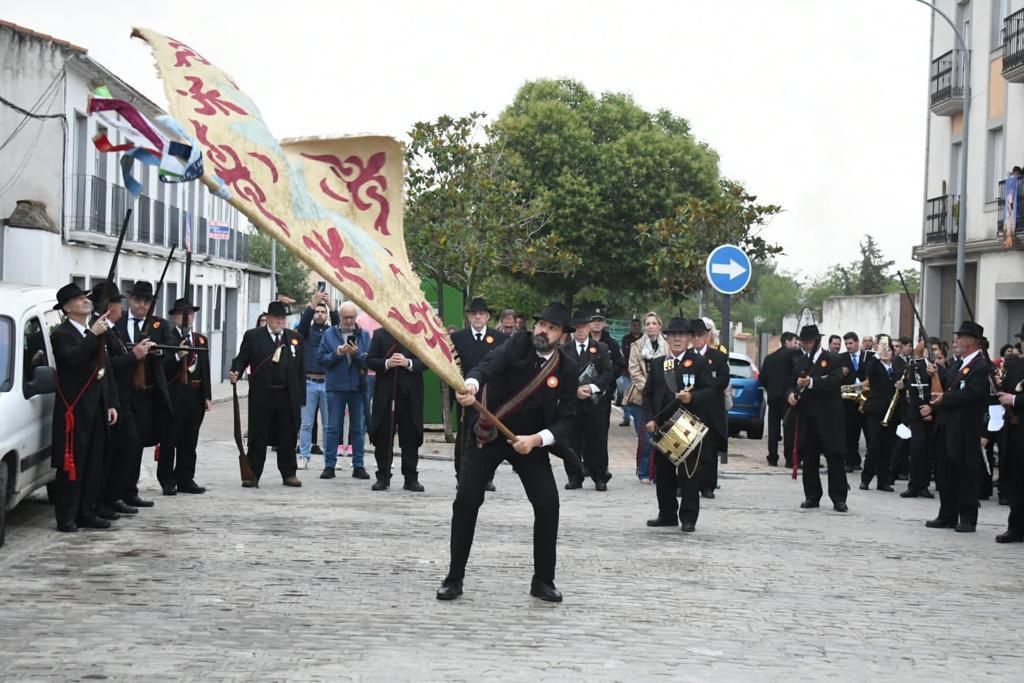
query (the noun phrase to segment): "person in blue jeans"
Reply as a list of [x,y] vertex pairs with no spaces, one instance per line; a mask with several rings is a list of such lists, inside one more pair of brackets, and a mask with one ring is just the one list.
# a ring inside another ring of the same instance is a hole
[[342,434],[346,408],[348,409],[350,443],[352,450],[353,477],[359,479],[370,479],[364,465],[365,418],[366,358],[370,343],[370,335],[356,324],[358,310],[352,302],[344,302],[339,309],[340,324],[329,328],[322,335],[317,356],[326,373],[327,417],[325,452],[325,467],[319,478],[324,479],[335,478],[338,445]]
[[643,392],[646,385],[651,364],[654,360],[665,355],[668,343],[662,333],[662,320],[656,312],[649,312],[643,317],[643,336],[633,342],[630,347],[628,366],[631,384],[623,400],[623,412],[632,416],[637,438],[637,477],[642,482],[653,482],[655,478],[651,436],[644,427],[648,419],[644,417],[642,403]]
[[297,333],[302,337],[310,351],[305,360],[306,384],[306,402],[302,409],[297,463],[300,468],[307,469],[310,461],[318,410],[326,433],[328,420],[324,369],[316,355],[323,332],[332,324],[336,324],[336,313],[330,310],[327,303],[327,293],[317,290],[310,305],[304,311],[296,328]]

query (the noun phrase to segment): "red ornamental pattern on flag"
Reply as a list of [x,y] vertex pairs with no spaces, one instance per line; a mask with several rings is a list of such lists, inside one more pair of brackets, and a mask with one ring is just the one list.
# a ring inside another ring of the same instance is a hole
[[373,136],[277,141],[267,129],[255,104],[236,86],[234,80],[185,43],[143,28],[132,32],[150,45],[168,96],[170,112],[192,130],[204,153],[209,175],[216,174],[232,192],[231,204],[353,300],[453,387],[462,388],[463,381],[445,327],[421,293],[420,282],[410,266],[403,233],[403,149],[395,139]]

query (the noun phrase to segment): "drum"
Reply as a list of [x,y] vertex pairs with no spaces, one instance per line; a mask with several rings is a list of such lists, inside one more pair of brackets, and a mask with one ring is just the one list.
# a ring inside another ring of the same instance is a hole
[[703,424],[696,416],[680,407],[667,422],[662,423],[653,435],[652,440],[653,445],[661,452],[676,466],[685,461],[688,456],[697,448],[708,431],[708,427]]

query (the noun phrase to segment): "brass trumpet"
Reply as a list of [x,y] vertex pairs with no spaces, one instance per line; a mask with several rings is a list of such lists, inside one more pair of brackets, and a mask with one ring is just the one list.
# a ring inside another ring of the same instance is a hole
[[841,395],[844,400],[856,401],[858,404],[858,411],[863,415],[866,400],[870,394],[870,386],[868,380],[859,384],[847,385],[841,386]]

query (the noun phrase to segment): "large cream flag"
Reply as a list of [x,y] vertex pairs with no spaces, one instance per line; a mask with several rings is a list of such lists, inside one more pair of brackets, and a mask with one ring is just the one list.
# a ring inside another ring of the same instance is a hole
[[230,203],[267,234],[275,238],[367,312],[451,386],[460,389],[464,383],[446,329],[420,291],[420,280],[410,267],[403,236],[403,150],[395,139],[380,137],[292,140],[280,145],[267,128],[257,108],[230,77],[188,45],[147,29],[135,29],[133,35],[146,41],[152,49],[167,95],[170,114],[195,136],[203,150],[207,170],[202,179],[214,191],[220,187],[214,175],[231,191]]

